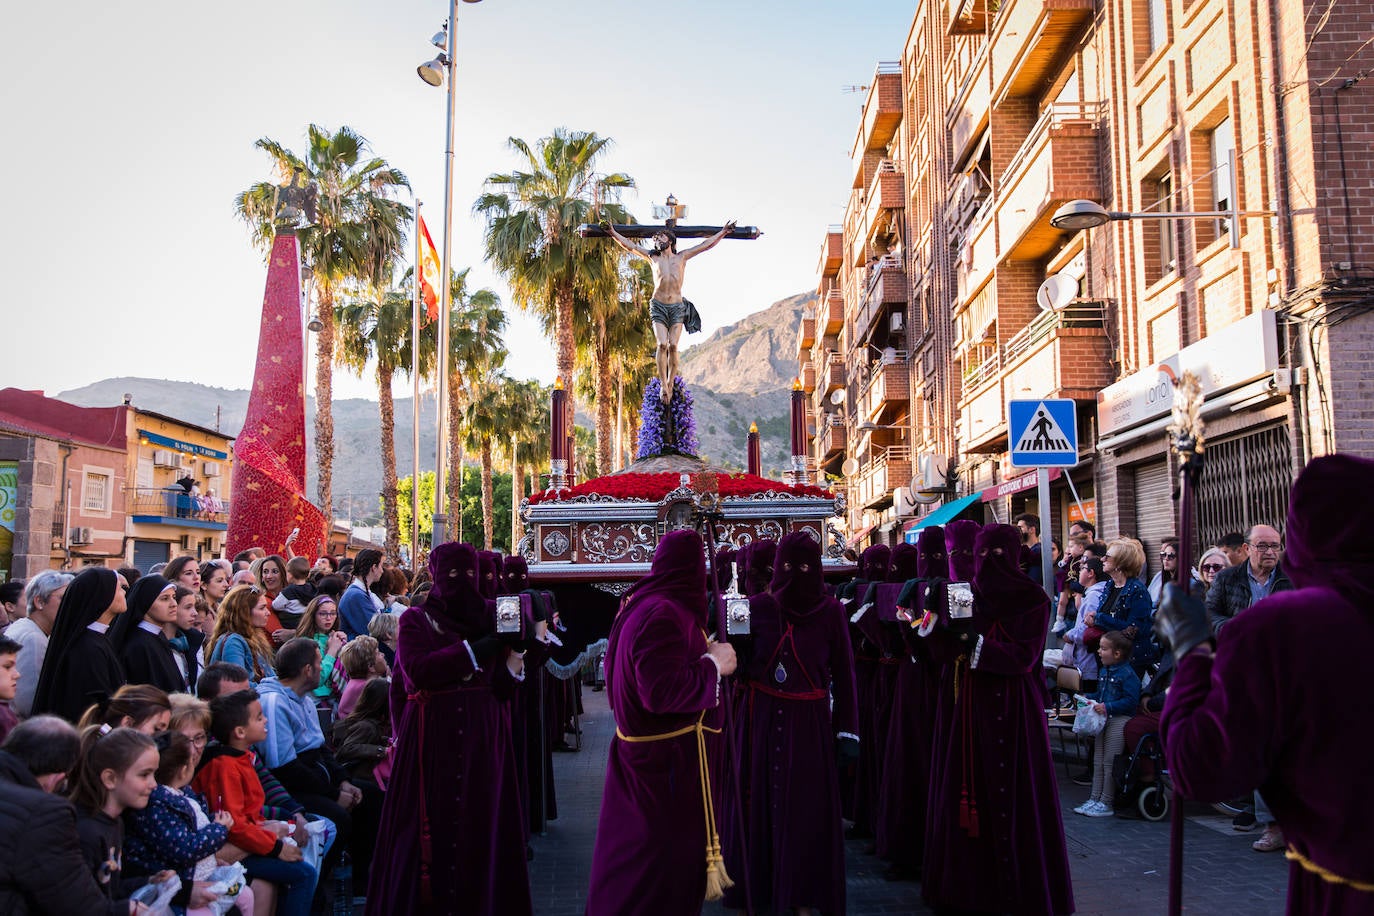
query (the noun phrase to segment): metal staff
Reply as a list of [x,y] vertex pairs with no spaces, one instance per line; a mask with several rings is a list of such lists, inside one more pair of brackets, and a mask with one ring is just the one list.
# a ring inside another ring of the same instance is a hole
[[[713,474],[711,480],[701,481],[705,491],[696,496],[697,522],[706,543],[707,582],[708,596],[715,621],[717,638],[725,638],[728,631],[725,606],[720,597],[719,586],[715,571],[716,527],[723,517]],[[745,833],[745,821],[742,802],[741,781],[733,724],[731,696],[727,695],[724,705],[723,726],[727,756],[732,778],[732,789],[742,866],[741,880],[745,901],[744,905],[746,914],[753,916],[751,889],[749,875],[749,858]]]
[[[1192,569],[1186,558],[1191,557],[1194,532],[1194,496],[1203,470],[1204,426],[1201,416],[1202,395],[1200,382],[1192,372],[1185,372],[1175,389],[1171,424],[1168,429],[1172,437],[1171,445],[1179,464],[1178,514],[1177,535],[1179,539],[1180,568]],[[1182,799],[1175,784],[1173,795],[1169,854],[1170,862],[1168,912],[1171,916],[1180,916],[1182,909],[1182,868],[1184,823]],[[1190,582],[1184,578],[1181,588],[1187,589]]]

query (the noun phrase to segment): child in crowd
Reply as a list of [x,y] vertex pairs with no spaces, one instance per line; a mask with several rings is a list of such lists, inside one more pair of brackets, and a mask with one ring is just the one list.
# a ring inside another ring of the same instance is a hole
[[[77,811],[77,830],[82,855],[100,887],[112,902],[127,900],[138,889],[149,882],[143,878],[131,878],[123,875],[122,858],[124,835],[122,816],[127,809],[144,809],[154,788],[158,754],[153,739],[132,729],[93,725],[82,731],[80,756],[72,777],[71,800]],[[178,903],[189,903],[191,886],[187,885],[178,895]],[[165,880],[167,875],[154,875],[154,881]]]
[[1085,619],[1099,609],[1111,583],[1106,575],[1101,560],[1090,556],[1080,558],[1077,581],[1083,596],[1078,601],[1077,614],[1070,629],[1064,635],[1063,664],[1074,666],[1080,672],[1081,690],[1091,692],[1097,690],[1098,670],[1098,645],[1091,645],[1087,634],[1088,626]]
[[307,559],[298,555],[287,562],[287,573],[289,582],[271,603],[283,627],[296,629],[307,606],[317,595],[317,587],[308,580],[312,569]]
[[199,629],[198,592],[179,584],[175,587],[174,598],[176,603],[175,620],[163,627],[163,632],[173,649],[173,659],[185,685],[182,689],[186,691],[192,690],[203,662],[202,646],[205,640],[205,633]]
[[329,700],[333,696],[334,670],[347,639],[346,635],[338,628],[338,610],[336,600],[322,594],[311,600],[300,618],[296,632],[297,637],[314,639],[320,649],[321,657],[320,684],[312,693],[318,700]]
[[18,718],[10,706],[17,693],[20,674],[18,666],[18,654],[22,647],[21,643],[0,634],[0,743],[18,723]]
[[341,654],[341,662],[349,679],[342,692],[338,710],[339,716],[348,716],[355,707],[368,679],[372,677],[389,677],[389,671],[384,658],[378,647],[378,641],[370,636],[361,636],[347,643]]
[[400,614],[396,613],[375,615],[369,623],[368,628],[368,635],[377,640],[379,650],[382,654],[388,669],[394,667]]
[[279,887],[278,916],[308,916],[319,875],[303,858],[302,850],[288,839],[295,825],[263,819],[264,790],[254,767],[250,746],[267,738],[267,722],[255,689],[223,694],[211,701],[211,734],[217,743],[209,746],[202,757],[202,764],[192,784],[216,812],[228,812],[232,817],[227,840],[250,854],[242,860],[249,877],[271,882]]
[[168,694],[159,688],[147,684],[123,685],[104,704],[94,704],[86,710],[78,724],[78,728],[85,728],[92,725],[105,725],[112,728],[127,727],[152,737],[167,729],[171,718],[171,708]]
[[[128,861],[151,874],[166,869],[176,871],[184,886],[191,887],[195,881],[208,884],[217,865],[216,855],[227,842],[228,829],[233,825],[232,815],[225,811],[218,812],[212,820],[206,813],[201,799],[188,789],[199,754],[185,735],[171,730],[158,737],[159,763],[155,774],[157,782],[145,808],[131,811],[126,820],[129,831],[126,847]],[[253,916],[254,899],[252,890],[245,885],[233,899],[242,916]],[[208,909],[191,909],[191,916],[208,916]]]
[[347,716],[334,723],[333,736],[336,749],[336,759],[348,772],[350,781],[359,784],[364,781],[385,789],[389,765],[391,728],[389,705],[390,682],[386,678],[374,677],[363,683],[356,705]]
[[1074,809],[1076,813],[1091,817],[1113,816],[1116,787],[1112,769],[1115,759],[1124,749],[1124,727],[1137,710],[1141,688],[1140,681],[1130,663],[1134,645],[1132,640],[1120,631],[1109,631],[1101,637],[1098,653],[1099,661],[1098,690],[1085,697],[1094,702],[1094,711],[1108,716],[1106,724],[1096,737],[1092,790],[1088,801]]

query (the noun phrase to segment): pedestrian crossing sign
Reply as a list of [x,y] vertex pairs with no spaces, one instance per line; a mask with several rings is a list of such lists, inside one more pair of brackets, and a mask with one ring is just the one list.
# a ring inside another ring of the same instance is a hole
[[1008,401],[1008,423],[1011,464],[1015,467],[1047,468],[1051,467],[1070,468],[1078,463],[1078,450],[1075,401],[1071,399],[1030,399]]

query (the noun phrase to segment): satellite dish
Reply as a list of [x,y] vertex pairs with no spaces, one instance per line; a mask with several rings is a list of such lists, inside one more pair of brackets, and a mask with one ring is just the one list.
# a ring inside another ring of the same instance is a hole
[[1079,280],[1070,275],[1063,273],[1058,273],[1047,278],[1040,286],[1036,295],[1037,302],[1041,309],[1048,311],[1062,309],[1077,297],[1079,289]]
[[924,488],[930,486],[919,475],[911,479],[907,488],[910,494],[911,501],[915,504],[930,504],[939,501],[940,497],[939,493],[925,491]]
[[847,457],[842,465],[842,471],[845,476],[852,476],[858,473],[860,467],[857,458],[851,457]]
[[831,404],[838,407],[844,405],[846,398],[846,393],[843,388],[839,388],[832,392],[829,398]]

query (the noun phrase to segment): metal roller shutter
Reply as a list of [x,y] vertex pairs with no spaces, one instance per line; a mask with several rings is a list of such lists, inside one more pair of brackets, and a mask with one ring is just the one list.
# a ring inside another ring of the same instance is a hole
[[139,540],[134,542],[134,550],[133,565],[146,575],[155,564],[168,562],[170,555],[170,544],[165,542],[145,541]]
[[1141,465],[1135,469],[1135,514],[1136,528],[1133,535],[1144,543],[1146,554],[1146,570],[1142,572],[1142,579],[1148,583],[1159,567],[1158,554],[1162,539],[1175,533],[1176,521],[1176,511],[1172,496],[1173,480],[1166,460],[1156,463]]

